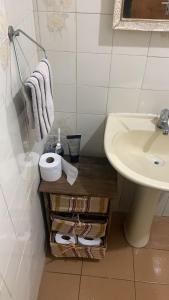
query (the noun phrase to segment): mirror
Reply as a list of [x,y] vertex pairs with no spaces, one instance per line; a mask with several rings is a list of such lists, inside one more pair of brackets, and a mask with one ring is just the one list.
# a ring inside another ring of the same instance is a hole
[[113,27],[114,29],[133,30],[156,31],[169,31],[169,0],[115,0],[114,10]]

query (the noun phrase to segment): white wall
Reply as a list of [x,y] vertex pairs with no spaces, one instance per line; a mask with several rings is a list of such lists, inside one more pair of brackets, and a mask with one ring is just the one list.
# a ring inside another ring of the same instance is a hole
[[[55,114],[56,116],[54,130],[60,125],[64,134],[77,132],[82,134],[82,153],[99,156],[104,155],[103,144],[103,138],[105,122],[107,113],[112,112],[143,112],[158,113],[163,107],[169,107],[169,34],[167,33],[120,31],[113,32],[112,27],[113,0],[34,0],[36,13],[35,16],[37,32],[40,41],[48,51],[48,57],[52,64],[54,72],[55,98]],[[168,198],[168,194],[162,194],[157,212],[159,214],[168,214],[169,209]],[[128,207],[128,200],[125,200],[125,207]]]
[[[42,145],[34,143],[33,132],[28,131],[22,99],[17,93],[20,87],[17,68],[15,59],[13,55],[13,49],[8,40],[7,33],[8,24],[21,28],[33,36],[35,36],[34,25],[33,9],[31,0],[0,0],[0,300],[36,300],[44,259],[44,235],[39,196],[38,197],[37,191],[39,183],[39,177],[37,164]],[[19,37],[20,44],[22,49],[25,54],[25,59],[17,46],[23,79],[27,76],[37,61],[36,49],[26,39]]]

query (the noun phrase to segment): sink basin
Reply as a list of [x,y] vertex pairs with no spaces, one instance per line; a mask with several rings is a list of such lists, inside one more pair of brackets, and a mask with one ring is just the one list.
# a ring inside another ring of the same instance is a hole
[[110,162],[119,173],[136,183],[158,189],[169,191],[169,137],[162,134],[162,130],[158,129],[156,126],[158,118],[157,115],[135,114],[110,114],[107,121],[104,144],[106,154]]
[[132,246],[139,247],[145,246],[149,240],[150,230],[154,214],[154,210],[160,194],[161,190],[169,191],[169,136],[163,134],[162,130],[157,127],[158,116],[151,114],[122,114],[109,114],[107,121],[105,132],[104,143],[105,150],[107,157],[114,168],[124,177],[136,183],[136,190],[133,203],[127,220],[125,224],[125,234],[128,241]]

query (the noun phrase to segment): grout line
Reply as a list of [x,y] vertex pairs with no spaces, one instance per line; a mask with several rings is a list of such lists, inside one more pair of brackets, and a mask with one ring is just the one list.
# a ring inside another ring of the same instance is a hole
[[78,300],[80,300],[80,295],[81,285],[82,275],[83,263],[83,259],[82,257],[81,265],[81,269],[80,278],[79,285],[78,296]]
[[83,265],[84,263],[83,258],[82,258],[81,271],[80,275],[82,276]]
[[[85,277],[94,278],[105,279],[109,279],[122,281],[133,282],[135,286],[135,283],[140,283],[151,284],[155,285],[157,284],[162,286],[169,285],[169,283],[152,282],[149,281],[135,280],[136,279],[132,280],[119,278],[111,277],[105,277],[94,275],[96,276],[92,275],[82,275],[82,267],[81,268],[81,272],[80,274],[60,272],[57,272],[45,271],[45,269],[43,273],[60,274],[69,275],[73,275],[83,277],[81,276]],[[82,262],[82,266],[83,266],[83,260]],[[135,276],[135,271],[134,273],[134,278]]]
[[49,271],[44,269],[44,273],[56,274],[60,274],[69,275],[80,276],[80,274],[78,273],[72,273],[68,272],[70,273],[66,272],[53,271]]
[[41,13],[49,13],[62,14],[60,13],[69,14],[73,14],[88,15],[99,15],[112,16],[113,18],[113,14],[111,13],[95,12],[83,12],[77,11],[77,9],[71,11],[61,10],[44,10],[38,9],[38,12]]
[[140,90],[144,89],[143,88],[144,81],[147,67],[148,61],[149,58],[148,53],[150,46],[151,42],[152,32],[151,32],[149,41],[148,45],[148,49],[146,57],[146,62],[143,76],[141,85]]
[[105,276],[92,275],[88,275],[84,274],[81,276],[86,277],[95,278],[104,279],[108,279],[121,281],[134,282],[134,280],[130,279],[119,278],[108,276],[107,277]]
[[[109,71],[109,77],[107,89],[107,96],[106,111],[106,115],[108,112],[108,107],[109,93],[111,88],[110,85],[111,72],[112,66],[112,58],[113,52],[114,38],[115,33],[112,29],[112,38],[111,53],[110,52],[111,57]],[[106,126],[106,122],[105,120],[105,124]]]
[[138,280],[134,282],[136,283],[141,283],[146,284],[150,285],[148,284],[152,285],[156,285],[165,286],[169,286],[169,283],[165,283],[155,282],[141,281],[140,280],[138,281]]
[[[119,56],[138,57],[152,58],[163,59],[169,59],[169,56],[150,56],[138,54],[121,53],[113,53],[112,51],[112,55],[115,56]],[[109,52],[98,52],[90,50],[78,50],[77,53],[80,54],[103,55],[111,55],[111,51]],[[46,51],[61,52],[72,53],[76,53],[76,49],[74,50],[59,50],[51,48],[46,48]],[[5,41],[8,39],[4,40]]]
[[149,248],[148,246],[141,249],[148,250],[155,250],[165,252],[169,252],[169,249],[164,249],[152,247],[150,246]]
[[133,266],[134,280],[134,286],[135,300],[136,300],[137,296],[136,295],[136,279],[135,281],[136,277],[135,270],[134,255],[134,248],[132,248],[132,252],[133,262]]
[[79,287],[78,292],[78,300],[80,300],[80,294],[81,286],[81,282],[82,276],[80,275]]
[[138,112],[140,111],[141,101],[141,93],[143,89],[143,85],[145,80],[145,76],[147,68],[148,61],[149,57],[148,55],[151,42],[152,32],[151,32],[147,48],[148,48],[146,56],[146,60],[145,67],[142,79],[141,85],[139,91],[137,106],[136,111]]
[[[167,90],[162,89],[164,90],[157,89],[143,88],[141,89],[137,87],[134,88],[122,86],[112,86],[100,85],[96,85],[84,83],[80,83],[80,81],[77,85],[77,87],[82,87],[80,86],[85,87],[94,88],[115,89],[132,90],[136,90],[141,91],[139,90],[146,91],[159,92],[163,93],[164,92],[168,92],[169,94],[169,89]],[[75,83],[68,83],[60,82],[56,82],[56,85],[71,86],[75,86]]]

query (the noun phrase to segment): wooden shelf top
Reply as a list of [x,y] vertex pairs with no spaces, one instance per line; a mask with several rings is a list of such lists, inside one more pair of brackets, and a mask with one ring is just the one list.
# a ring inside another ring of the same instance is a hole
[[[90,195],[106,197],[112,197],[116,191],[117,187],[117,176],[116,172],[110,164],[106,158],[82,157],[80,157],[79,163],[74,164],[78,169],[79,173],[76,181],[73,186],[69,185],[64,174],[58,181],[54,182],[49,182],[41,181],[39,188],[39,192],[50,193],[60,194],[73,195],[85,195],[89,196]],[[67,157],[66,158],[68,161]]]

